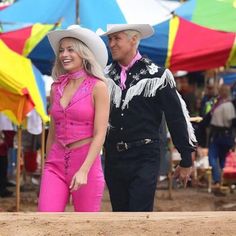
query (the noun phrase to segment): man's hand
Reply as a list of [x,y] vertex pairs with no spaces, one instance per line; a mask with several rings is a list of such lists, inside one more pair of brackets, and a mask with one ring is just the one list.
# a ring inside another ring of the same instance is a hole
[[179,179],[179,181],[183,183],[185,188],[186,188],[188,180],[189,180],[193,170],[192,171],[192,167],[186,168],[182,167],[178,165],[176,168],[174,173],[173,176],[175,179]]

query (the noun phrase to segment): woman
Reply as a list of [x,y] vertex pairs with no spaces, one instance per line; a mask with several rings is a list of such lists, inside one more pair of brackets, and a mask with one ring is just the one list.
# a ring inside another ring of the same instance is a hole
[[51,109],[50,107],[51,120],[46,148],[46,153],[47,157],[41,183],[38,210],[45,212],[60,212],[64,211],[71,193],[75,211],[86,212],[92,212],[99,211],[101,203],[104,187],[104,178],[99,154],[103,144],[108,124],[109,108],[109,98],[107,86],[103,74],[103,68],[106,66],[108,57],[106,47],[101,38],[91,31],[76,25],[72,25],[66,30],[51,31],[48,35],[49,41],[56,55],[55,64],[53,68],[52,75],[56,79],[52,86],[51,95]]

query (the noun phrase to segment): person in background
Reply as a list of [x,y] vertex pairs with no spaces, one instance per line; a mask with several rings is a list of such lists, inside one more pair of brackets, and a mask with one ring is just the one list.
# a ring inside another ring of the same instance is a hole
[[202,117],[204,117],[211,109],[215,103],[217,98],[216,94],[216,90],[214,80],[213,78],[209,78],[206,84],[205,93],[201,101],[200,111],[199,115]]
[[234,139],[232,126],[232,122],[236,117],[235,109],[231,100],[230,95],[230,87],[227,85],[222,85],[219,90],[219,96],[216,103],[213,106],[211,110],[210,132],[209,149],[208,153],[209,157],[209,162],[212,167],[212,173],[213,179],[215,186],[216,192],[219,190],[221,181],[221,172],[224,168],[226,156],[229,151],[234,145]]
[[191,117],[194,116],[196,116],[197,112],[197,98],[195,94],[195,89],[194,84],[190,83],[191,81],[189,77],[189,74],[185,71],[178,71],[174,76],[177,83],[177,87],[178,91],[181,95],[186,104],[188,110]]
[[205,93],[201,101],[200,110],[199,114],[203,119],[202,121],[198,123],[196,130],[196,134],[199,146],[203,148],[206,148],[210,145],[208,144],[209,138],[209,129],[211,117],[211,112],[210,112],[217,100],[216,92],[216,88],[215,83],[213,78],[209,78],[207,81],[205,89]]
[[109,192],[113,211],[152,211],[157,180],[159,173],[160,155],[159,129],[164,111],[165,117],[174,142],[182,157],[180,164],[176,169],[174,176],[186,185],[190,175],[192,163],[191,152],[194,151],[196,139],[191,125],[185,103],[177,91],[172,73],[167,69],[159,67],[148,58],[141,55],[138,50],[139,41],[150,36],[155,32],[149,24],[122,24],[120,25],[108,25],[107,32],[100,34],[108,37],[108,42],[113,61],[105,70],[108,78],[108,84],[110,89],[112,102],[109,123],[110,127],[106,137],[105,148],[105,177]]
[[0,197],[2,197],[3,198],[12,196],[13,192],[9,191],[7,188],[8,180],[7,176],[8,164],[8,152],[9,148],[13,147],[13,143],[14,137],[16,132],[12,130],[0,130]]
[[96,212],[100,210],[101,202],[104,189],[104,178],[101,164],[100,151],[103,145],[108,125],[109,109],[109,96],[105,76],[104,78],[103,70],[107,63],[108,56],[106,47],[104,43],[98,35],[88,29],[73,25],[64,30],[51,31],[48,35],[49,41],[56,55],[56,59],[52,74],[55,81],[52,86],[51,97],[51,105],[50,110],[51,120],[46,148],[46,160],[41,183],[38,210],[42,212],[63,212],[71,194],[75,211],[84,212]]

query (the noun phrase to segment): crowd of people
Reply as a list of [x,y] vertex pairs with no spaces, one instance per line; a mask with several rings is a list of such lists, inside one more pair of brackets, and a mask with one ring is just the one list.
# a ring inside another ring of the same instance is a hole
[[[47,35],[56,57],[52,73],[54,80],[51,90],[49,114],[51,118],[46,147],[46,158],[40,185],[38,205],[38,211],[45,212],[63,212],[71,195],[75,211],[96,212],[100,210],[105,183],[108,188],[113,211],[152,211],[157,182],[160,171],[160,165],[165,157],[166,143],[162,136],[166,135],[166,125],[171,136],[172,142],[182,158],[172,175],[186,186],[192,174],[193,156],[199,146],[209,148],[209,161],[212,168],[214,185],[220,186],[221,178],[221,172],[224,166],[226,154],[234,145],[234,134],[232,130],[236,116],[234,106],[230,99],[230,88],[226,85],[219,86],[219,94],[214,83],[207,81],[205,95],[200,102],[198,114],[203,117],[203,121],[193,128],[189,115],[196,115],[197,108],[194,90],[190,88],[188,78],[185,73],[181,79],[181,88],[177,80],[169,70],[157,65],[149,58],[141,54],[138,48],[140,41],[151,36],[155,30],[148,24],[115,24],[107,26],[107,31],[99,35],[88,29],[77,25],[73,25],[64,30],[52,31]],[[108,57],[107,47],[101,37],[107,37],[109,50],[112,58],[111,62],[107,67]],[[5,180],[2,180],[0,196],[10,196],[5,187]],[[105,159],[105,170],[102,169],[100,152],[102,148]],[[204,130],[210,129],[209,136]]]
[[235,122],[236,118],[235,107],[235,100],[232,89],[229,85],[223,84],[222,82],[211,77],[206,79],[203,95],[198,100],[196,90],[193,90],[187,74],[182,74],[180,78],[176,78],[181,81],[180,92],[182,94],[191,115],[193,116],[199,115],[202,119],[201,123],[194,124],[198,143],[198,148],[207,150],[207,156],[209,165],[212,169],[213,189],[216,193],[220,192],[220,188],[223,180],[223,170],[225,166],[226,158],[230,151],[234,150],[235,142]]

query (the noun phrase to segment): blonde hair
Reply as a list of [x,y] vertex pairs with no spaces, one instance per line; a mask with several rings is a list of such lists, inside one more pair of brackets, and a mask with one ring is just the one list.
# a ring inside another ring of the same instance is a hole
[[140,32],[139,32],[135,30],[125,30],[124,32],[128,37],[130,39],[134,36],[138,37],[137,38],[136,50],[138,47],[140,42],[141,36]]
[[[104,75],[103,70],[99,63],[97,61],[94,54],[91,51],[83,42],[75,38],[67,37],[66,38],[71,40],[73,49],[75,50],[82,59],[83,67],[86,72],[91,75],[105,82],[106,82],[106,79]],[[68,73],[64,69],[59,58],[59,50],[56,55],[55,61],[54,65],[52,69],[52,76],[55,81],[58,77],[63,74]],[[58,43],[61,44],[61,42],[64,38]]]

